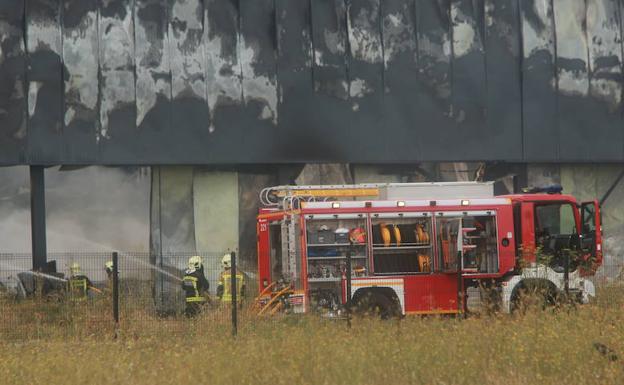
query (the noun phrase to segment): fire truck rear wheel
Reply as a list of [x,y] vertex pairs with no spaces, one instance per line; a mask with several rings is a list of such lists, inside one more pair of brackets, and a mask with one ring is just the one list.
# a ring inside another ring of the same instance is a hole
[[367,316],[365,315],[378,317],[382,319],[389,319],[398,317],[400,313],[399,313],[396,302],[383,293],[371,291],[366,292],[358,297],[354,304],[356,314]]

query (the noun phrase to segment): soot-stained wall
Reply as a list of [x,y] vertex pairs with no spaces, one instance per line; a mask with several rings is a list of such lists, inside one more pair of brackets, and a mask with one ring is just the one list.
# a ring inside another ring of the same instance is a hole
[[0,164],[228,164],[298,162],[410,162],[444,160],[569,161],[624,161],[622,82],[622,0],[13,0],[0,2]]

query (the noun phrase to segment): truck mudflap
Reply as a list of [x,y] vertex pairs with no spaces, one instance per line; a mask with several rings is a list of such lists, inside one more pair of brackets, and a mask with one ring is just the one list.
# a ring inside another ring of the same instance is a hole
[[[564,274],[555,271],[549,267],[541,265],[536,266],[523,269],[522,274],[513,276],[509,280],[502,282],[502,308],[505,313],[510,313],[512,309],[512,304],[513,296],[519,286],[523,281],[528,279],[532,280],[539,279],[550,282],[556,288],[561,292],[565,290],[565,285]],[[568,287],[570,291],[579,293],[581,302],[585,304],[590,302],[591,298],[595,297],[595,287],[591,281],[580,276],[578,270],[569,274],[568,283]]]

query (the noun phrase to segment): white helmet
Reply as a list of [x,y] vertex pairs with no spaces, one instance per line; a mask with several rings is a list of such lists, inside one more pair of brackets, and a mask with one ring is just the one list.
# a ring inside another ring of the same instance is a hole
[[200,269],[202,265],[202,258],[199,256],[192,256],[188,261],[188,265],[189,269]]
[[228,253],[223,256],[221,261],[223,268],[230,268],[231,266],[231,255],[232,254]]

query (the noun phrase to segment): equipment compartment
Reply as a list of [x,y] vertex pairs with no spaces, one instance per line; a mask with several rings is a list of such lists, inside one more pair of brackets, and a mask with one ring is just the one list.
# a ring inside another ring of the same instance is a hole
[[373,214],[371,218],[373,241],[373,263],[374,273],[378,275],[387,275],[413,273],[430,273],[432,269],[431,218],[429,213],[387,213],[385,214]]

